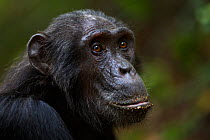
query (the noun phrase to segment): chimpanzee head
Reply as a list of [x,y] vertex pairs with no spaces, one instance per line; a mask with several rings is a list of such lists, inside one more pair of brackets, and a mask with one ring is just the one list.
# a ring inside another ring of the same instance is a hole
[[134,47],[135,41],[133,32],[124,24],[111,17],[107,16],[102,13],[89,10],[85,10],[83,11],[77,11],[65,14],[55,18],[46,30],[40,33],[33,35],[28,44],[28,54],[30,62],[33,66],[35,68],[46,77],[51,77],[53,85],[58,86],[65,94],[71,109],[75,111],[89,121],[92,119],[96,122],[104,122],[113,125],[122,125],[139,122],[145,117],[146,113],[152,105],[149,101],[149,97],[144,84],[141,78],[136,71],[134,67]]

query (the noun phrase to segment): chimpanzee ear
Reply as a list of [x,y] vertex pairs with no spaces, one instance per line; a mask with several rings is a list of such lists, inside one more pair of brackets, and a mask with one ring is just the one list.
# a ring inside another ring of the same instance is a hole
[[33,67],[40,71],[41,73],[46,74],[47,74],[49,69],[49,65],[43,60],[44,54],[43,48],[46,43],[47,37],[43,34],[40,33],[33,35],[30,39],[27,45],[28,50],[28,54],[29,60]]

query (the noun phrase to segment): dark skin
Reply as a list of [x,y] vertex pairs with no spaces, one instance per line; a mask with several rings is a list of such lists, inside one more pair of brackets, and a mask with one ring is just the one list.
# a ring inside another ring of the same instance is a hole
[[10,138],[13,139],[38,140],[68,140],[72,139],[77,140],[89,139],[94,140],[114,140],[115,138],[113,131],[115,127],[125,126],[140,122],[144,119],[146,114],[152,105],[149,101],[149,97],[144,84],[141,78],[137,73],[134,67],[134,37],[133,32],[122,23],[111,17],[106,16],[102,13],[89,10],[84,10],[65,14],[60,16],[53,21],[46,30],[32,36],[27,45],[27,51],[21,61],[14,65],[8,73],[0,89],[0,132],[1,140]]

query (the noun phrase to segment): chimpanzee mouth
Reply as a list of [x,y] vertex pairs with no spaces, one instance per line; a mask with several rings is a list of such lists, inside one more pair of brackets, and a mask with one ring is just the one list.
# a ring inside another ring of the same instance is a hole
[[110,105],[123,109],[133,109],[131,110],[136,109],[149,109],[152,105],[153,107],[153,104],[149,102],[148,97],[144,97],[146,98],[137,98],[139,99],[123,102],[121,103],[111,102]]

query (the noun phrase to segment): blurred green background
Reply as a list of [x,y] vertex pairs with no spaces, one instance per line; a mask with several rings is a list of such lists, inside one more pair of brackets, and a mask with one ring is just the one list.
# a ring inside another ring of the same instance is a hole
[[139,72],[145,82],[151,96],[151,100],[155,105],[148,117],[139,127],[135,126],[127,129],[117,130],[117,135],[120,140],[205,140],[210,139],[210,2],[206,0],[107,0],[103,1],[97,0],[38,0],[0,0],[0,76],[4,73],[16,58],[21,55],[30,37],[38,31],[44,30],[50,22],[52,18],[57,16],[63,13],[85,8],[104,11],[107,15],[113,16],[127,23],[135,33],[137,44],[136,52],[142,63]]

